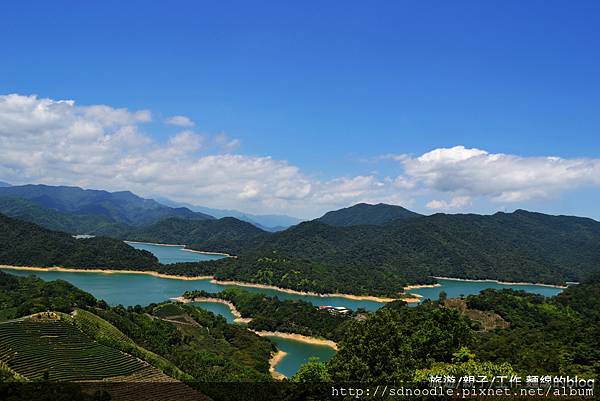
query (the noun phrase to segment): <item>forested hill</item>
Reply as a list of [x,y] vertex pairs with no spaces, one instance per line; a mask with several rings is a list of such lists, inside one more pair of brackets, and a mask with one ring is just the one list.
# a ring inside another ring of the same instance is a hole
[[336,226],[373,225],[382,225],[397,220],[414,218],[422,215],[399,206],[380,203],[375,205],[361,203],[350,207],[328,212],[317,220],[325,224]]
[[[316,221],[302,223],[283,232],[270,235],[258,246],[250,246],[241,253],[255,259],[257,255],[276,255],[294,260],[307,260],[318,262],[331,270],[335,267],[352,274],[359,270],[387,272],[400,279],[426,281],[429,276],[448,276],[460,278],[553,283],[562,283],[566,281],[581,281],[594,272],[600,271],[600,223],[591,219],[565,216],[552,216],[519,210],[513,213],[499,213],[489,216],[468,214],[458,215],[438,214],[406,220],[400,220],[380,226],[333,227]],[[245,263],[243,258],[234,263]],[[262,269],[261,276],[268,274]]]
[[77,187],[37,185],[24,185],[22,186],[0,187],[0,197],[25,199],[39,206],[63,213],[78,215],[92,215],[106,218],[113,222],[133,226],[142,226],[150,224],[165,218],[174,217],[203,220],[215,218],[204,213],[194,212],[184,207],[174,208],[163,205],[151,199],[144,199],[128,191],[110,192],[99,190],[88,190]]
[[9,197],[0,197],[0,213],[13,218],[34,223],[51,230],[61,231],[74,234],[91,234],[118,237],[130,229],[130,227],[124,224],[115,222],[110,218],[105,216],[88,214],[79,214],[67,213],[44,207],[26,199]]
[[134,249],[120,240],[101,237],[85,239],[75,239],[71,235],[61,232],[48,230],[34,224],[10,218],[0,214],[0,264],[26,266],[57,266],[95,268],[120,268],[146,270],[152,270],[159,267],[158,261],[150,252]]
[[250,223],[230,217],[225,217],[217,220],[188,220],[173,218],[166,219],[149,226],[129,231],[122,236],[127,240],[149,242],[191,245],[192,248],[217,252],[236,253],[261,243],[270,234]]

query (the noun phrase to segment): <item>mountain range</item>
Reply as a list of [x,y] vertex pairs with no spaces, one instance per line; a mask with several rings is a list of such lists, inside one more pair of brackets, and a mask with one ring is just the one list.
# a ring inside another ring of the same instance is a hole
[[[346,279],[352,281],[360,273],[368,271],[388,278],[390,283],[430,282],[433,275],[469,279],[490,279],[558,284],[570,281],[580,281],[600,271],[600,223],[592,219],[567,216],[553,216],[520,210],[510,213],[501,212],[491,215],[457,214],[438,214],[395,220],[381,225],[331,226],[317,220],[302,223],[282,232],[263,236],[257,244],[256,238],[240,249],[238,243],[219,242],[218,250],[236,252],[241,256],[235,261],[230,261],[228,279],[259,281],[268,276],[272,284],[282,280],[289,280],[289,269],[273,264],[256,263],[267,255],[276,255],[281,260],[308,261],[314,264],[298,264],[293,267],[299,278],[313,276],[312,269],[321,269],[319,281],[330,280],[333,287]],[[210,243],[191,245],[196,249],[213,250]],[[335,275],[326,278],[327,271],[336,271]]]
[[248,214],[234,210],[214,209],[175,202],[162,198],[158,201],[140,197],[128,191],[112,192],[67,186],[32,185],[12,186],[8,183],[0,182],[0,212],[9,216],[36,223],[48,228],[78,234],[87,234],[119,236],[130,229],[151,225],[166,218],[178,218],[188,220],[208,220],[225,217],[234,217],[250,223],[263,230],[272,232],[283,230],[302,221],[294,217],[282,215],[258,215]]
[[9,197],[26,199],[40,206],[61,212],[79,215],[95,215],[108,218],[115,222],[133,226],[143,226],[168,217],[177,217],[189,219],[213,219],[214,217],[202,213],[194,212],[186,208],[170,208],[151,199],[144,199],[128,191],[110,192],[101,190],[83,189],[78,187],[64,186],[31,185],[0,187],[0,197]]
[[173,207],[185,207],[193,211],[207,214],[216,217],[214,218],[233,217],[248,222],[266,231],[275,232],[284,230],[303,221],[298,218],[286,215],[274,214],[252,214],[230,209],[218,209],[201,206],[192,205],[188,203],[178,202],[163,198],[156,198],[159,202],[165,205]]
[[[556,284],[568,281],[582,281],[589,275],[600,271],[600,223],[591,219],[567,216],[554,216],[520,210],[510,213],[499,212],[493,215],[449,214],[420,215],[399,206],[360,204],[328,213],[317,219],[300,223],[280,232],[268,232],[251,223],[232,217],[216,219],[212,216],[183,207],[168,207],[154,200],[141,198],[129,192],[108,192],[69,187],[53,187],[41,185],[26,185],[0,188],[0,213],[38,224],[46,228],[75,234],[88,233],[122,239],[166,243],[182,243],[193,249],[234,254],[239,258],[214,264],[221,277],[284,286],[295,285],[307,289],[318,284],[334,290],[344,281],[344,290],[352,289],[357,278],[369,281],[364,290],[377,287],[380,292],[396,287],[399,283],[432,282],[431,276],[537,282]],[[265,260],[278,261],[264,266]]]

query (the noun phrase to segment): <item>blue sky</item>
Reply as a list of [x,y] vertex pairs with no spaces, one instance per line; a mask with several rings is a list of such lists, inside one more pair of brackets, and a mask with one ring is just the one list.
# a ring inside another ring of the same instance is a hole
[[[593,1],[418,2],[414,1],[366,2],[155,2],[14,2],[3,3],[0,19],[0,94],[38,95],[37,99],[74,100],[77,106],[105,105],[115,109],[149,110],[152,118],[124,122],[122,126],[134,126],[154,147],[164,147],[183,130],[201,138],[202,145],[185,156],[185,162],[217,158],[231,169],[221,179],[239,183],[223,189],[203,180],[207,173],[197,168],[198,176],[176,169],[171,173],[190,178],[178,187],[149,177],[147,161],[136,159],[141,173],[121,180],[101,179],[70,160],[43,160],[44,167],[5,162],[0,178],[12,182],[46,182],[133,189],[144,195],[168,195],[179,200],[216,207],[237,207],[253,212],[281,212],[307,217],[361,200],[402,203],[420,212],[490,212],[521,207],[555,213],[579,214],[599,218],[600,182],[594,178],[600,157],[600,3]],[[235,174],[263,161],[259,170],[290,169],[278,178],[290,182],[277,190],[261,175]],[[456,149],[441,153],[445,161],[424,167],[414,160],[436,149]],[[186,116],[196,124],[185,127],[165,124],[170,116]],[[491,182],[499,175],[504,175],[497,190],[465,181]],[[555,174],[548,191],[539,188],[540,178]],[[536,172],[511,184],[506,176],[523,174],[530,168]],[[213,196],[199,190],[185,191],[193,182],[211,189]],[[462,152],[454,147],[485,150],[488,155]],[[562,158],[561,166],[538,159],[550,156]],[[134,159],[132,150],[117,162],[124,165]],[[117,129],[113,122],[103,127],[103,136]],[[460,152],[460,166],[446,165]],[[488,176],[472,176],[491,165]],[[505,163],[494,163],[497,154],[506,155]],[[10,122],[16,119],[0,112],[0,131],[3,117]],[[20,149],[13,139],[4,149]],[[5,124],[13,134],[23,127]],[[44,137],[66,134],[50,130]],[[269,156],[275,164],[270,167],[264,158]],[[393,185],[400,176],[405,184]]]

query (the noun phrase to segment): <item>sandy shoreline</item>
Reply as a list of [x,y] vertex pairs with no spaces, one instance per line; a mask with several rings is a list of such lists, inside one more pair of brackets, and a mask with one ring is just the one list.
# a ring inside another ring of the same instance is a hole
[[546,287],[564,289],[569,288],[566,286],[555,285],[549,284],[540,283],[520,282],[507,282],[498,280],[490,279],[465,279],[446,277],[438,277],[434,276],[433,278],[443,280],[461,281],[468,282],[489,282],[506,285],[527,285],[542,286]]
[[149,275],[161,278],[192,281],[190,280],[208,280],[214,278],[211,276],[185,276],[171,275],[160,273],[153,271],[125,270],[101,269],[93,268],[95,269],[68,268],[59,266],[45,267],[23,266],[0,265],[0,268],[5,269],[36,271],[54,271],[65,272],[88,273],[113,274],[140,274]]
[[228,257],[236,257],[236,256],[225,253],[220,252],[200,251],[192,249],[187,248],[186,245],[182,244],[173,244],[153,243],[149,242],[131,241],[123,241],[126,243],[153,245],[173,247],[177,247],[182,248],[183,251],[185,251],[203,254],[212,255],[222,255]]
[[430,284],[418,285],[411,285],[403,287],[403,290],[406,291],[417,289],[430,288],[434,288],[439,287],[442,285],[438,283],[434,284]]
[[332,348],[337,351],[338,350],[337,345],[334,341],[307,336],[295,333],[276,332],[266,331],[260,331],[250,330],[262,337],[276,337],[289,339],[310,344],[326,346]]
[[181,296],[179,297],[174,297],[169,299],[184,303],[199,302],[211,302],[223,304],[228,306],[231,312],[234,317],[234,322],[247,324],[253,319],[249,318],[243,318],[233,303],[227,300],[222,299],[218,298],[204,297],[196,297],[192,299],[186,298]]
[[288,377],[281,373],[276,370],[276,366],[287,354],[285,351],[279,350],[277,352],[273,354],[269,361],[269,373],[270,371],[272,377],[277,380],[282,380]]
[[364,300],[385,303],[397,300],[403,298],[394,298],[371,296],[366,295],[362,296],[357,295],[336,293],[323,294],[312,292],[306,292],[282,288],[270,285],[232,281],[225,281],[212,279],[210,283],[224,285],[232,285],[246,287],[266,289],[270,289],[281,292],[298,295],[311,296],[323,298],[336,297],[357,300]]
[[192,249],[186,248],[181,249],[184,251],[195,253],[210,255],[216,255],[233,258],[237,258],[237,256],[219,252],[200,251]]
[[173,275],[155,272],[155,271],[124,270],[114,269],[101,269],[95,268],[91,269],[73,268],[68,268],[60,266],[44,267],[24,266],[0,265],[1,268],[17,270],[46,271],[76,272],[83,273],[118,274],[142,274],[149,275],[161,278],[179,280],[210,280],[211,283],[215,284],[268,289],[291,294],[324,298],[329,298],[334,297],[355,300],[364,300],[385,303],[397,300],[402,300],[406,302],[419,302],[418,298],[405,297],[395,298],[371,296],[367,295],[361,296],[357,295],[337,293],[325,294],[321,294],[313,292],[305,292],[282,288],[275,286],[235,281],[225,281],[217,280],[212,276],[193,276]]
[[164,246],[177,247],[185,247],[185,245],[183,244],[173,244],[155,243],[149,242],[133,241],[125,240],[122,242],[129,243],[139,244],[154,245]]

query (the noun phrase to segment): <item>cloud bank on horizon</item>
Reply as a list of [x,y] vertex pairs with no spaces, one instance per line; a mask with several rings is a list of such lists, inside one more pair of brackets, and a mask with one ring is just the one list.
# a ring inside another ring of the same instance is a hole
[[[182,129],[162,144],[143,131],[143,125],[152,121],[152,113],[147,110],[134,111],[103,105],[81,106],[70,100],[58,100],[12,94],[0,96],[0,179],[14,183],[43,183],[53,185],[74,185],[90,188],[113,190],[130,190],[146,197],[159,196],[193,204],[221,208],[234,208],[254,213],[285,213],[312,218],[325,211],[359,202],[382,202],[444,211],[463,210],[479,198],[500,204],[516,204],[524,201],[555,197],[567,191],[588,186],[600,186],[600,159],[587,158],[533,157],[491,153],[484,150],[459,146],[435,149],[418,156],[403,154],[388,156],[398,164],[398,174],[394,177],[370,174],[319,179],[284,160],[277,160],[267,156],[245,155],[237,151],[241,142],[222,133],[215,135],[202,134],[195,130],[196,123],[186,116],[178,115],[167,118],[162,123]],[[425,199],[422,205],[416,203],[416,198]]]

